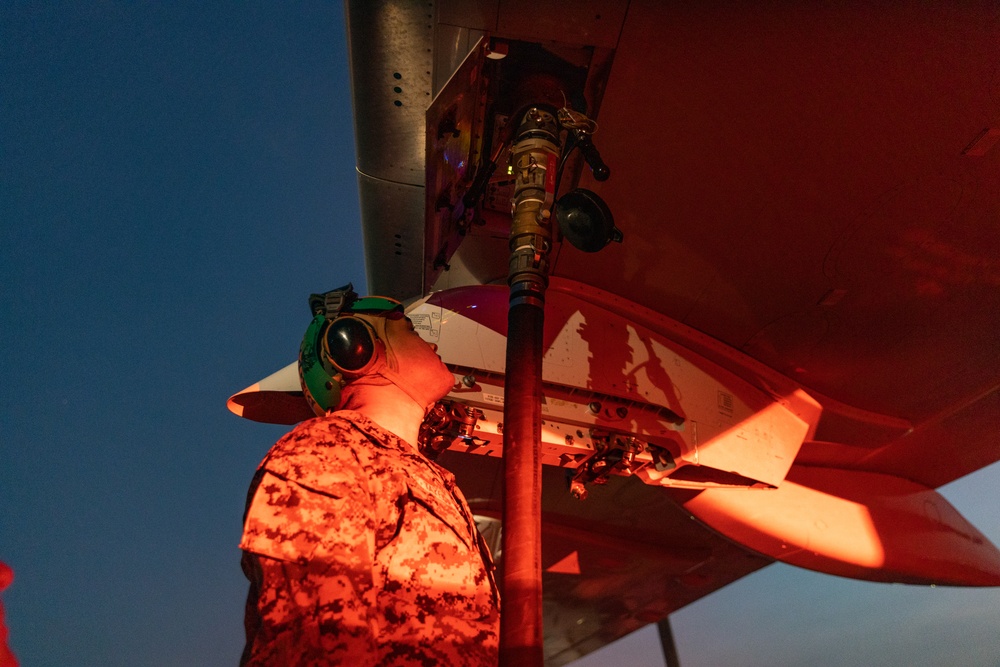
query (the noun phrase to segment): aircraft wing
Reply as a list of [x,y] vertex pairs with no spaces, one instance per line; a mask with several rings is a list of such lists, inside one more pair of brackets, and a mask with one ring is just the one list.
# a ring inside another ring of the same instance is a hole
[[[558,240],[552,251],[552,279],[564,304],[583,294],[601,311],[556,307],[560,327],[580,311],[625,337],[602,348],[579,325],[565,349],[582,349],[591,374],[578,384],[549,379],[553,397],[575,385],[583,412],[598,396],[637,411],[670,408],[671,390],[651,400],[635,398],[643,382],[671,387],[685,430],[650,432],[648,452],[670,450],[681,470],[712,471],[712,475],[639,480],[613,476],[581,503],[567,493],[573,466],[546,466],[543,502],[547,663],[563,664],[778,559],[827,572],[876,580],[985,585],[1000,584],[1000,553],[933,490],[1000,458],[1000,146],[1000,11],[995,3],[783,5],[762,7],[696,3],[505,0],[418,2],[347,0],[347,10],[365,249],[370,292],[406,299],[446,290],[422,303],[427,319],[465,317],[485,360],[487,341],[506,335],[500,312],[471,314],[507,276],[509,201],[501,170],[475,203],[463,201],[511,115],[513,80],[538,66],[567,80],[566,101],[598,122],[593,138],[612,174],[600,182],[579,159],[567,163],[563,186],[584,186],[604,199],[626,239],[591,255]],[[707,466],[712,421],[732,417],[732,386],[738,410],[749,405],[742,437],[751,453],[779,421],[788,435],[776,436],[778,468],[720,455],[717,467]],[[498,458],[445,452],[476,512],[487,518],[499,514]],[[669,349],[693,374],[658,382],[649,363]],[[691,398],[710,381],[719,385],[713,415],[696,418]],[[502,371],[481,360],[474,379],[500,386]],[[475,404],[489,423],[490,392],[479,388]],[[622,369],[602,377],[592,365],[610,357]],[[633,368],[644,353],[646,376]]]

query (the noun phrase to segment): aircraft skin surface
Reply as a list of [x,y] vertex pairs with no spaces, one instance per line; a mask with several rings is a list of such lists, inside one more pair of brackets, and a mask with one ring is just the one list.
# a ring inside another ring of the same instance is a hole
[[[628,2],[488,1],[423,3],[347,1],[359,179],[370,292],[411,300],[409,315],[457,376],[450,410],[467,420],[442,454],[487,529],[500,516],[499,477],[510,194],[500,137],[515,104],[516,80],[536,66],[566,81],[566,101],[599,123],[593,138],[612,174],[599,182],[576,153],[566,163],[559,192],[583,186],[607,202],[625,239],[591,255],[557,239],[553,245],[545,334],[543,540],[546,664],[562,665],[776,560],[843,576],[880,581],[1000,586],[1000,552],[934,489],[1000,459],[1000,288],[1000,120],[997,116],[1000,8],[986,1],[881,8],[859,3],[807,8]],[[302,418],[292,367],[233,397],[230,408],[250,418],[291,423]],[[477,201],[464,201],[483,162],[498,150],[500,166]]]
[[[583,286],[559,282],[551,287],[547,299],[542,444],[542,463],[577,470],[600,458],[601,434],[607,430],[637,437],[644,446],[626,472],[648,484],[669,489],[698,489],[703,491],[683,503],[685,508],[712,528],[759,553],[806,568],[861,579],[934,585],[1000,585],[1000,552],[936,491],[916,482],[883,473],[793,464],[798,448],[820,422],[822,407],[801,391],[774,377],[758,377],[759,389],[661,335],[598,307],[603,296]],[[489,386],[491,373],[502,377],[505,325],[501,317],[507,293],[504,287],[484,286],[437,292],[407,310],[420,334],[446,351],[453,370],[470,370],[448,397],[482,412],[473,438],[454,442],[455,451],[500,456],[503,389]],[[649,420],[642,409],[648,405],[670,406],[677,421]],[[648,453],[661,447],[669,450],[674,466],[657,471]],[[674,336],[688,332],[674,323]]]

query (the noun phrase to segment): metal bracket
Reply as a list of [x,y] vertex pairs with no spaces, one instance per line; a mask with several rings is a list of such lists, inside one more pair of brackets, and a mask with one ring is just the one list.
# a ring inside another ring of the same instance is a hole
[[346,285],[322,294],[311,294],[309,298],[310,308],[314,316],[320,314],[332,319],[352,303],[357,300],[358,296],[354,291],[352,282]]
[[464,444],[476,447],[488,444],[487,441],[477,438],[473,435],[477,422],[483,418],[483,412],[476,408],[444,399],[435,404],[428,413],[421,427],[418,440],[418,446],[429,458],[435,458],[456,440],[462,440]]
[[676,467],[673,457],[667,450],[648,443],[633,436],[624,434],[591,430],[590,436],[596,448],[593,454],[580,463],[570,483],[570,492],[576,499],[583,500],[587,497],[586,484],[591,483],[602,485],[608,482],[611,475],[629,476],[650,463],[647,462],[636,463],[636,456],[644,452],[649,452],[652,456],[652,462],[658,471]]

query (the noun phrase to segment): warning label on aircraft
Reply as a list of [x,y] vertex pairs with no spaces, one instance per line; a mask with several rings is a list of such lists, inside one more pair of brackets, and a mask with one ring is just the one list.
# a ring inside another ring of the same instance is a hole
[[720,390],[718,393],[718,406],[721,411],[732,414],[734,408],[733,395]]
[[499,405],[504,405],[504,397],[501,395],[497,395],[484,393],[483,398],[484,402]]
[[426,332],[432,340],[437,340],[440,335],[440,313],[436,312],[432,313],[417,312],[413,312],[408,315],[414,326],[414,330]]

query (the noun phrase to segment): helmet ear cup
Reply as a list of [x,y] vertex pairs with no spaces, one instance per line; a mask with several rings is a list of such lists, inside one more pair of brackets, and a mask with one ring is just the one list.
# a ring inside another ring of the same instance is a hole
[[359,318],[350,316],[342,316],[330,322],[321,335],[322,359],[330,365],[331,375],[341,374],[348,380],[367,374],[384,362],[385,354],[385,347],[370,324]]

